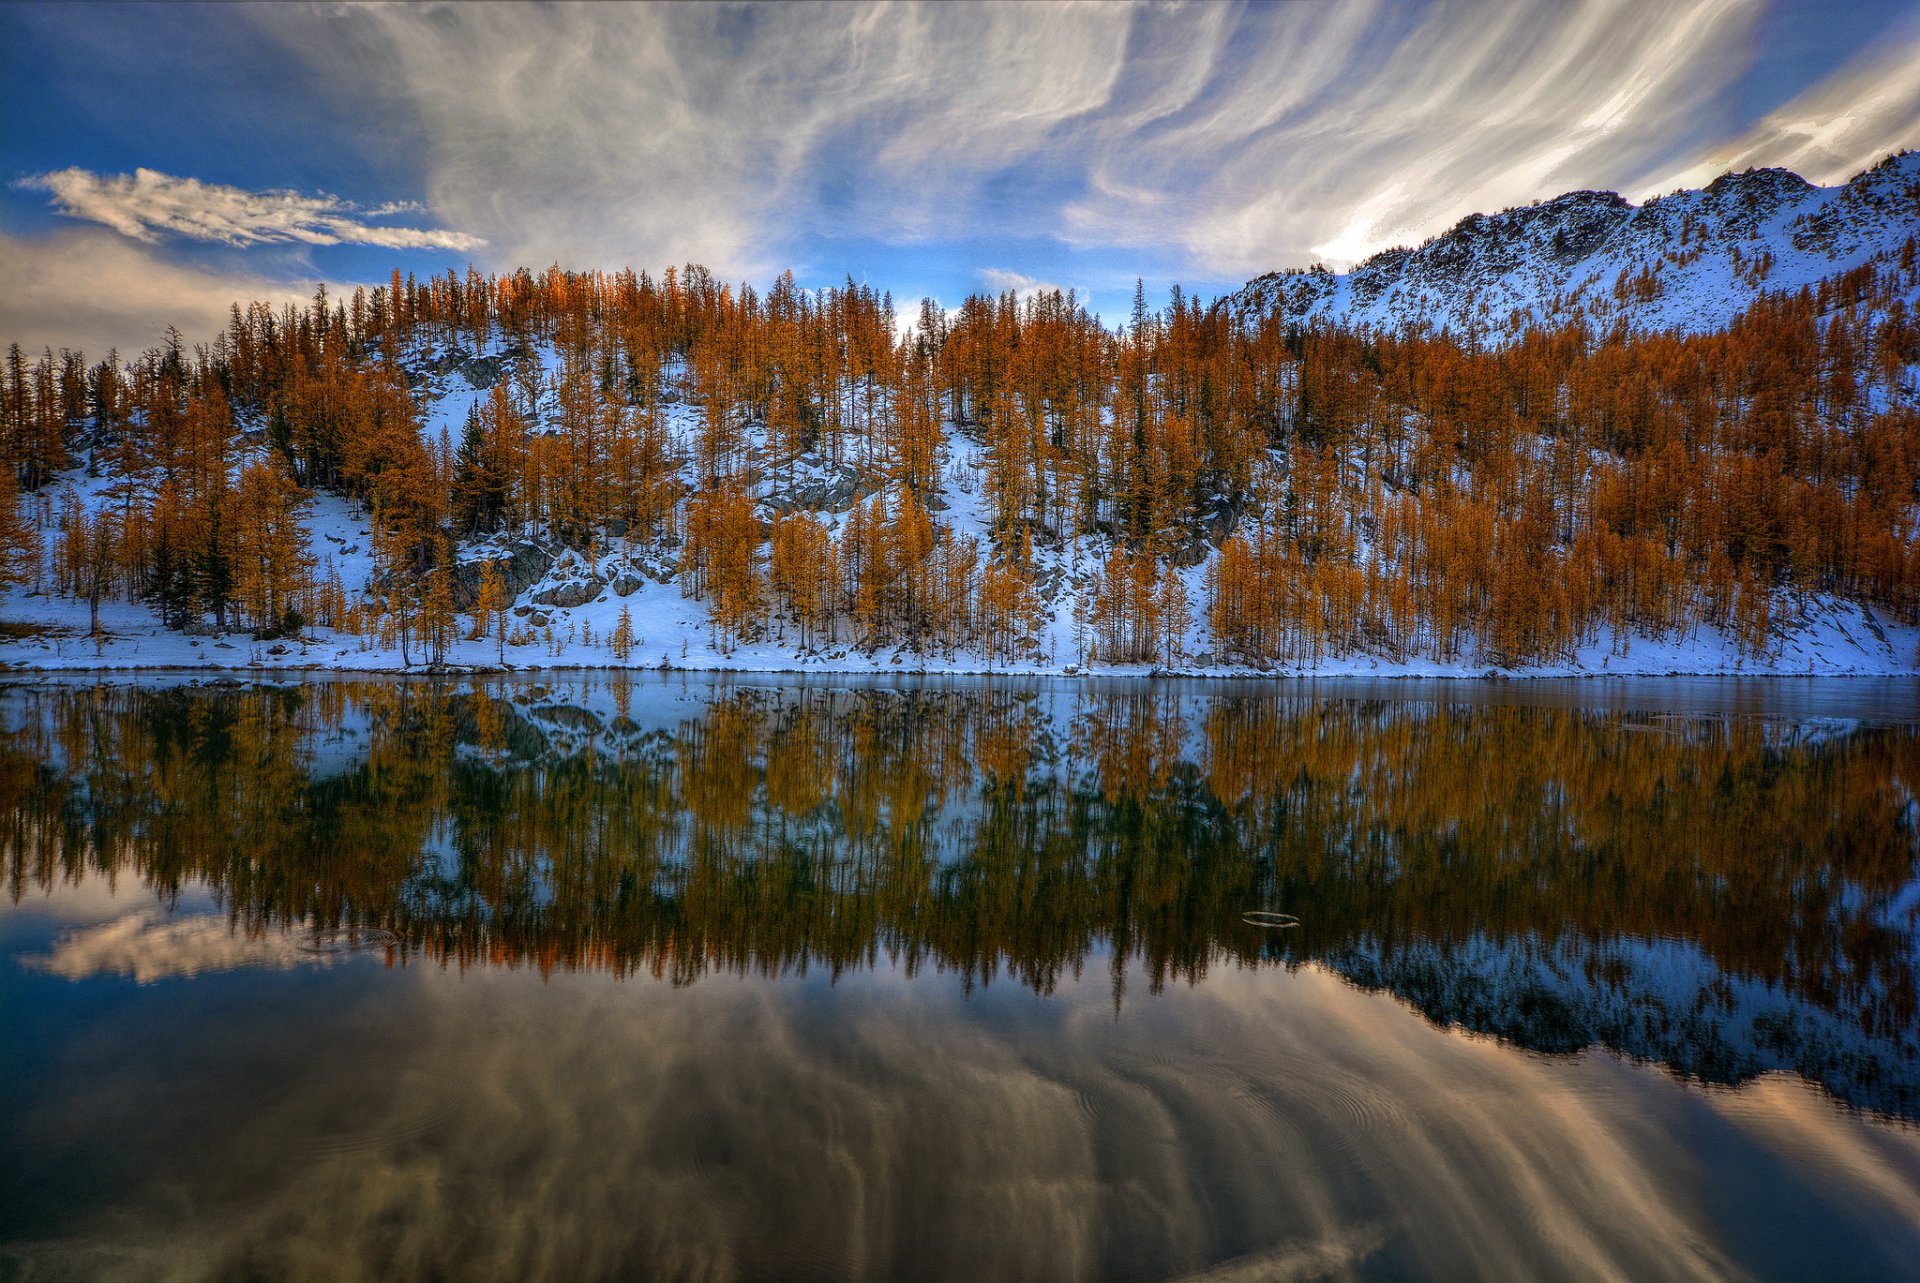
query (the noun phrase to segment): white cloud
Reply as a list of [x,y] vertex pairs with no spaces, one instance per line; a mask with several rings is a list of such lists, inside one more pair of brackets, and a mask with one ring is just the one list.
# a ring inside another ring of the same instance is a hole
[[416,210],[410,203],[392,203],[365,210],[332,195],[309,196],[286,190],[255,191],[139,168],[133,174],[105,175],[74,167],[21,179],[18,186],[51,192],[60,214],[99,223],[136,240],[154,242],[167,234],[237,246],[276,242],[315,245],[360,244],[396,249],[474,250],[485,244],[480,238],[446,230],[376,226],[363,220]]
[[[980,269],[978,274],[983,284],[996,294],[1012,291],[1020,302],[1024,303],[1040,295],[1058,292],[1064,295],[1069,288],[1015,271],[994,267]],[[1078,297],[1084,302],[1086,291],[1077,291]]]
[[114,347],[127,357],[159,344],[168,325],[177,326],[191,343],[211,338],[226,326],[230,305],[258,300],[275,305],[303,302],[312,296],[315,282],[286,282],[253,275],[227,275],[172,263],[147,247],[102,230],[75,228],[36,238],[0,234],[0,325],[0,343],[17,342],[30,353],[65,347],[80,350],[98,360]]

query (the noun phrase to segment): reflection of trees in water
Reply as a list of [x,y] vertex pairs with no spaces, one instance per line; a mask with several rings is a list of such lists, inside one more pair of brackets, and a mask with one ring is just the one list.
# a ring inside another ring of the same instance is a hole
[[[203,880],[251,927],[310,920],[391,928],[407,953],[470,962],[647,971],[685,983],[714,968],[763,972],[868,966],[881,956],[983,983],[1004,972],[1041,991],[1106,951],[1117,980],[1135,962],[1154,985],[1200,978],[1219,959],[1318,958],[1454,1019],[1539,1042],[1663,1046],[1652,1009],[1606,998],[1659,980],[1625,942],[1681,941],[1713,967],[1715,985],[1757,984],[1911,1058],[1916,1020],[1912,921],[1890,908],[1915,875],[1912,795],[1920,744],[1913,728],[1875,729],[1799,744],[1758,718],[1682,722],[1581,709],[1351,700],[1305,694],[1203,695],[1162,686],[1074,691],[1028,687],[785,689],[715,685],[711,700],[662,720],[662,690],[616,680],[549,687],[347,683],[260,689],[71,688],[9,691],[0,784],[7,869],[13,895],[89,870],[134,873],[166,894]],[[1488,944],[1551,959],[1530,981],[1506,985],[1445,972]],[[1247,909],[1276,907],[1301,917],[1298,930],[1270,933],[1241,920]],[[1694,1015],[1740,1004],[1702,988]]]

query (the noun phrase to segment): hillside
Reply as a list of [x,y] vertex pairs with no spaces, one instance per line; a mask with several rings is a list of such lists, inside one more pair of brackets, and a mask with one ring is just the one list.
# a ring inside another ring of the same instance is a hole
[[[10,353],[0,404],[0,664],[32,667],[586,665],[757,669],[1331,673],[1914,672],[1920,658],[1920,274],[1911,216],[1920,164],[1906,154],[1832,191],[1766,171],[1638,207],[1587,193],[1465,224],[1418,251],[1374,260],[1348,277],[1271,277],[1211,306],[1179,295],[1112,332],[1067,296],[977,296],[949,313],[927,301],[909,326],[872,290],[727,287],[701,270],[407,279],[299,308],[236,307],[227,332],[191,350],[177,342],[122,365]],[[1491,315],[1491,295],[1545,314],[1488,342],[1424,326],[1447,308]],[[1639,263],[1624,302],[1592,283]]]
[[1890,157],[1839,187],[1817,187],[1785,169],[1758,169],[1724,175],[1701,190],[1680,190],[1635,206],[1614,192],[1579,191],[1490,215],[1474,214],[1417,248],[1386,249],[1339,275],[1323,270],[1280,272],[1256,278],[1234,296],[1236,307],[1257,312],[1278,307],[1300,320],[1397,329],[1417,324],[1498,342],[1526,327],[1582,320],[1598,332],[1620,325],[1640,333],[1670,329],[1699,333],[1723,328],[1764,293],[1807,288],[1866,264],[1897,262],[1920,225],[1920,152]]

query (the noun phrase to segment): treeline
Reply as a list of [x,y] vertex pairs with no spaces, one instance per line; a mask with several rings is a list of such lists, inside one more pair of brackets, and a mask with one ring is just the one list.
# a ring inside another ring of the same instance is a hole
[[[1053,606],[1040,562],[1072,562],[1076,614],[1092,654],[1110,661],[1178,661],[1203,617],[1219,662],[1298,663],[1341,652],[1525,662],[1563,657],[1604,630],[1671,637],[1710,623],[1763,653],[1782,628],[1782,594],[1829,593],[1920,619],[1920,413],[1913,402],[1920,327],[1902,301],[1920,282],[1913,238],[1901,253],[1795,294],[1765,297],[1724,332],[1692,337],[1542,328],[1492,350],[1431,333],[1350,332],[1173,296],[1109,331],[1070,294],[975,296],[950,314],[925,301],[909,324],[868,287],[802,291],[785,275],[764,294],[684,271],[409,278],[302,308],[235,307],[225,333],[189,351],[178,337],[131,363],[9,351],[0,402],[1,572],[84,597],[150,600],[168,621],[275,628],[311,622],[418,643],[434,658],[461,632],[505,632],[497,591],[482,605],[455,574],[463,545],[528,533],[591,553],[645,551],[708,604],[719,636],[1013,653]],[[312,564],[302,507],[315,489],[347,496],[371,512],[379,570],[363,593]],[[426,439],[421,428],[426,381],[477,355],[493,385],[456,438]],[[863,482],[845,521],[779,499],[803,480],[849,469]],[[90,503],[52,504],[48,484],[82,461],[99,477]],[[943,516],[963,490],[983,505],[978,535]],[[1179,573],[1205,561],[1204,585]]]

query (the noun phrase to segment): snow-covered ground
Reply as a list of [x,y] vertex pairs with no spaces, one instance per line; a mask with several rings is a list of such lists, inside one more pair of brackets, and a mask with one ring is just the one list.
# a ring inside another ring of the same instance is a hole
[[[1795,606],[1782,597],[1793,616],[1773,654],[1759,659],[1743,655],[1733,638],[1706,626],[1687,639],[1601,638],[1578,650],[1572,661],[1502,669],[1470,654],[1450,664],[1424,659],[1400,661],[1364,654],[1333,655],[1314,665],[1260,669],[1187,660],[1164,669],[1085,662],[1076,649],[1072,605],[1063,592],[1042,631],[1040,649],[1012,662],[965,650],[922,654],[894,646],[867,652],[845,642],[801,650],[773,638],[729,646],[716,637],[703,602],[684,597],[677,584],[640,577],[640,586],[623,598],[609,588],[579,607],[536,607],[513,624],[532,639],[501,648],[495,639],[457,641],[447,656],[448,666],[473,669],[618,668],[791,672],[1068,673],[1235,675],[1473,676],[1494,672],[1513,677],[1737,674],[1807,676],[1920,674],[1920,628],[1895,622],[1866,607],[1817,596]],[[395,671],[425,667],[416,643],[406,664],[399,646],[325,629],[311,629],[300,638],[258,642],[245,633],[195,637],[167,629],[144,603],[104,602],[100,609],[104,638],[89,638],[87,603],[17,590],[0,597],[0,668],[52,670],[105,669],[318,669],[342,671]],[[635,641],[625,660],[618,658],[608,644],[624,607],[629,613]],[[1195,625],[1186,648],[1191,656],[1207,653],[1205,624]],[[316,543],[328,547],[332,528],[316,520]],[[365,548],[364,533],[338,546]],[[343,554],[339,564],[345,578],[353,559]],[[617,571],[617,554],[599,568]]]
[[[542,549],[552,564],[514,602],[504,649],[496,638],[458,640],[450,649],[446,666],[471,669],[618,668],[779,672],[1113,674],[1449,676],[1690,675],[1899,675],[1920,673],[1920,627],[1899,623],[1867,606],[1822,596],[1777,595],[1773,616],[1785,621],[1773,650],[1762,658],[1744,655],[1731,635],[1709,626],[1683,637],[1598,636],[1565,660],[1504,669],[1469,651],[1452,662],[1351,653],[1331,655],[1312,665],[1256,668],[1218,662],[1206,620],[1206,573],[1215,553],[1182,572],[1193,619],[1174,662],[1163,667],[1089,662],[1089,631],[1076,622],[1076,601],[1088,595],[1104,549],[1086,538],[1034,548],[1035,579],[1052,588],[1041,623],[1017,658],[990,657],[976,650],[918,652],[895,646],[864,650],[848,639],[802,648],[796,631],[770,623],[763,637],[743,644],[715,633],[706,602],[683,594],[671,551],[616,539],[592,558],[575,549]],[[0,593],[0,669],[317,669],[343,671],[398,671],[425,666],[421,647],[383,644],[375,637],[312,627],[300,637],[260,642],[245,632],[195,636],[167,629],[147,604],[106,599],[99,608],[104,637],[90,637],[88,604],[28,587]],[[367,513],[347,500],[325,493],[315,495],[306,517],[319,580],[337,574],[350,597],[363,592],[375,570]],[[956,534],[985,540],[989,522],[974,445],[949,427],[936,517]],[[424,401],[426,433],[459,424],[483,392],[455,378],[431,380]],[[818,461],[761,467],[762,513],[773,510],[766,500],[846,478]],[[105,482],[80,466],[48,488],[43,509],[56,512],[69,494],[88,506],[105,502]],[[461,560],[498,556],[538,535],[530,531],[463,547]],[[843,495],[817,511],[837,538],[854,500]],[[695,408],[682,402],[667,415],[676,440],[690,438]],[[597,584],[598,590],[577,605],[542,604],[555,590]],[[634,639],[624,659],[610,645],[625,610]],[[758,430],[747,432],[747,452],[763,461],[771,455]]]

